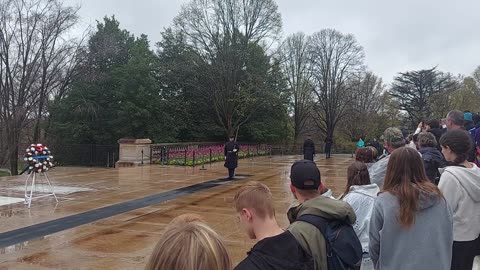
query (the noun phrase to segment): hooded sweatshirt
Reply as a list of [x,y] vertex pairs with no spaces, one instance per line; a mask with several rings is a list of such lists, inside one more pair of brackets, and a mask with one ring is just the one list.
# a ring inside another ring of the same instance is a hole
[[369,228],[371,216],[375,199],[379,191],[379,187],[375,184],[371,184],[369,185],[363,185],[359,186],[355,185],[350,187],[350,190],[347,194],[342,200],[349,203],[355,212],[357,219],[353,225],[353,227],[362,245],[362,250],[364,254],[364,259],[363,258],[361,270],[369,269],[373,269],[369,256],[365,256],[368,255],[369,249]]
[[369,248],[371,257],[377,270],[401,269],[406,270],[432,269],[439,270],[450,270],[451,264],[453,237],[453,226],[452,213],[447,203],[444,199],[433,193],[420,192],[419,201],[414,223],[408,228],[403,228],[398,221],[398,217],[400,209],[399,199],[387,191],[379,195],[375,201],[370,224],[370,243]]
[[337,219],[345,221],[350,224],[354,223],[356,219],[355,213],[352,208],[348,203],[323,196],[318,196],[295,207],[290,208],[287,215],[291,224],[288,229],[294,236],[305,251],[312,256],[315,262],[315,270],[328,270],[327,266],[326,245],[325,240],[321,232],[313,225],[301,221],[295,222],[296,219],[301,216],[307,214],[316,215],[328,219]]
[[439,143],[440,141],[441,136],[445,133],[445,130],[440,128],[431,128],[428,132],[433,134],[435,136],[437,143],[437,147],[436,147],[440,152],[441,150],[441,148]]
[[370,176],[371,182],[376,184],[381,188],[383,187],[385,175],[386,175],[386,171],[388,164],[390,156],[391,155],[387,155],[372,165],[368,170]]
[[248,254],[248,257],[243,260],[234,270],[314,270],[314,262],[312,257],[305,252],[293,236],[289,231],[286,231],[276,236],[263,239],[256,244]]
[[480,170],[474,163],[472,168],[468,168],[456,166],[450,166],[446,167],[440,178],[439,188],[443,193],[453,212],[454,228],[454,241],[471,241],[479,237],[480,233]]

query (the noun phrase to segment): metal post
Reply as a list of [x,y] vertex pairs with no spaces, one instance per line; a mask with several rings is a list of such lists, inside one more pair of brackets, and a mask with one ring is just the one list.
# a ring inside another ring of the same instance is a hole
[[153,157],[154,147],[150,146],[150,164],[153,164]]
[[204,151],[203,153],[202,151],[202,166],[200,170],[206,170],[204,165],[205,163]]
[[187,149],[185,149],[184,158],[184,166],[188,165],[187,164]]
[[169,153],[170,149],[166,149],[166,147],[164,147],[166,152],[166,160],[165,161],[166,165],[168,165],[169,155]]
[[30,193],[30,195],[28,201],[28,208],[32,207],[31,206],[31,202],[33,197],[33,192],[35,184],[36,173],[35,172],[31,172],[33,173],[32,182]]
[[111,167],[110,166],[110,154],[107,150],[107,168]]
[[116,166],[115,161],[115,152],[112,153],[112,158],[113,168],[117,167]]
[[168,150],[165,146],[163,147],[165,150],[165,165],[168,165],[168,160],[170,151],[170,147]]
[[44,171],[44,176],[50,188],[50,191],[54,197],[57,203],[58,203],[58,200],[56,194],[55,194],[53,186],[52,186],[48,176],[46,171],[45,173]]
[[142,148],[141,153],[141,165],[144,165],[144,151]]
[[33,171],[31,171],[28,175],[28,176],[25,181],[25,195],[24,193],[25,200],[25,204],[28,204],[28,196],[27,192],[28,184],[29,179],[33,176]]
[[195,166],[195,153],[196,153],[194,149],[193,151],[193,161],[192,164],[194,168]]
[[212,162],[212,150],[210,147],[209,151],[210,157],[209,158],[211,164]]

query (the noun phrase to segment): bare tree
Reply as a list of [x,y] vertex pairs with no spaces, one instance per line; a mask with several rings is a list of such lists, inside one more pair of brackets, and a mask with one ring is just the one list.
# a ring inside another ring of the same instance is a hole
[[313,90],[316,97],[316,122],[319,128],[325,133],[327,137],[333,137],[334,131],[337,124],[344,116],[347,110],[348,103],[352,100],[351,89],[352,85],[346,82],[354,80],[355,76],[363,69],[364,52],[363,49],[357,42],[353,35],[349,34],[346,35],[332,29],[325,29],[312,35],[310,45],[309,52],[312,63],[314,78],[314,86]]
[[186,37],[186,42],[204,62],[198,63],[199,71],[198,76],[209,82],[203,89],[206,99],[213,105],[219,122],[226,132],[232,133],[249,120],[253,114],[261,105],[264,100],[260,99],[262,87],[245,84],[246,81],[254,81],[258,79],[251,76],[253,71],[248,70],[249,63],[253,60],[251,54],[255,47],[276,39],[281,31],[281,18],[276,3],[272,0],[193,0],[183,7],[181,13],[175,18],[175,28]]
[[349,82],[351,91],[351,96],[352,98],[347,107],[347,115],[342,122],[344,124],[342,128],[343,132],[353,141],[357,140],[361,137],[365,138],[372,127],[372,123],[371,122],[376,120],[377,116],[382,109],[386,101],[386,88],[381,78],[380,78],[371,72],[362,72],[355,78]]
[[299,135],[304,129],[308,119],[311,115],[313,107],[313,94],[312,90],[313,86],[312,79],[312,69],[308,52],[309,45],[308,44],[310,39],[303,33],[298,33],[289,35],[279,48],[282,70],[286,77],[290,93],[290,110],[293,115],[294,138],[294,142],[297,142]]
[[[5,131],[7,139],[7,149],[10,168],[13,174],[18,173],[18,147],[21,139],[26,133],[22,132],[27,120],[42,116],[46,101],[54,89],[64,86],[66,70],[72,55],[72,48],[76,48],[71,41],[65,38],[70,30],[76,23],[78,19],[77,14],[78,8],[66,7],[58,0],[5,0],[0,3],[0,117],[5,126]],[[35,120],[35,138],[39,138],[39,122]]]

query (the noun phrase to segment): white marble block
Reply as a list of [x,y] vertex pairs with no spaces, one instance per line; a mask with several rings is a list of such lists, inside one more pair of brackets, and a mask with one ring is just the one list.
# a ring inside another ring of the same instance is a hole
[[[150,164],[150,144],[153,142],[149,139],[121,139],[118,141],[119,145],[119,159],[116,163],[117,167],[127,167],[138,166],[144,164]],[[143,159],[142,156],[142,150],[143,152]]]

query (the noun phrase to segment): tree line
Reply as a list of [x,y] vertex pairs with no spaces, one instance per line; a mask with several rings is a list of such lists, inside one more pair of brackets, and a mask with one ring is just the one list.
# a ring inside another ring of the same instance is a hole
[[353,35],[330,29],[321,29],[311,35],[296,33],[283,38],[281,15],[274,0],[235,1],[231,0],[192,0],[184,6],[168,28],[161,30],[162,40],[152,45],[146,35],[135,36],[121,26],[114,16],[99,20],[95,28],[81,37],[72,37],[71,32],[79,24],[78,7],[71,7],[59,0],[8,0],[0,2],[0,164],[9,164],[12,172],[17,173],[20,145],[33,142],[72,144],[114,144],[122,137],[150,138],[157,142],[196,141],[222,141],[227,134],[235,134],[240,140],[284,144],[297,143],[309,132],[320,138],[334,137],[337,144],[347,144],[361,137],[377,137],[388,126],[412,127],[420,120],[431,117],[444,117],[449,109],[478,110],[479,99],[480,68],[468,77],[458,76],[429,67],[424,70],[400,72],[389,87],[365,65],[365,52]]

